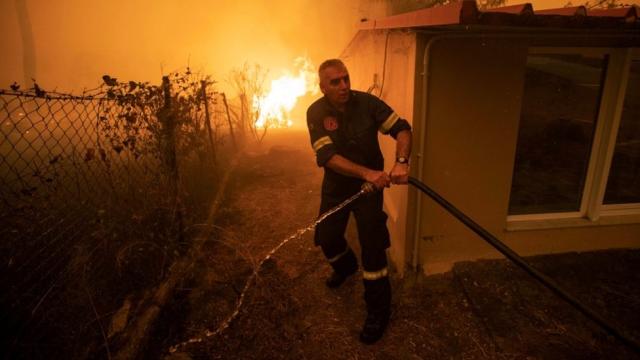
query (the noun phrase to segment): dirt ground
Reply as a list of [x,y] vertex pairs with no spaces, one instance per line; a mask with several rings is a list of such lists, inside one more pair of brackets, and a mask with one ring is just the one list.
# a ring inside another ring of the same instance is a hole
[[[320,251],[312,245],[312,232],[287,243],[263,267],[255,284],[250,287],[238,316],[219,336],[205,336],[234,311],[238,297],[253,268],[271,249],[298,229],[307,225],[317,216],[322,169],[317,168],[305,133],[272,133],[262,146],[249,149],[232,172],[233,181],[224,206],[218,215],[214,234],[208,241],[202,259],[194,264],[192,276],[184,281],[174,302],[164,311],[151,348],[146,353],[147,358],[192,359],[586,359],[598,358],[627,359],[640,358],[628,349],[505,260],[459,263],[449,273],[430,276],[406,275],[403,279],[392,273],[393,302],[392,319],[383,339],[372,345],[362,345],[357,338],[365,315],[361,274],[354,275],[337,290],[326,289],[323,281],[331,272]],[[640,338],[640,251],[614,250],[601,252],[532,257],[530,262],[591,306]],[[203,340],[180,347],[174,354],[168,354],[169,347],[190,339]],[[347,237],[357,248],[355,228],[350,226]]]

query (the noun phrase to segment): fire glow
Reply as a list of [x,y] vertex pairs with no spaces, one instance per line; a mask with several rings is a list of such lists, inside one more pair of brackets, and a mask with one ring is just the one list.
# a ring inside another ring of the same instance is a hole
[[295,66],[298,70],[295,76],[288,72],[284,75],[271,81],[270,87],[265,96],[253,96],[253,111],[259,115],[255,123],[256,128],[280,128],[291,127],[293,124],[290,114],[297,102],[298,98],[308,93],[317,94],[317,85],[316,74],[313,72],[311,63],[305,58],[298,58],[295,62]]

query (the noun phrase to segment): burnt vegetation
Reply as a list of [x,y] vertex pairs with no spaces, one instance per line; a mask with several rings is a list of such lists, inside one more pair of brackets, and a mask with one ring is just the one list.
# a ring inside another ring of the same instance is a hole
[[187,69],[164,77],[161,84],[120,80],[109,75],[103,76],[101,85],[80,95],[64,94],[46,90],[34,82],[28,90],[15,83],[0,92],[0,139],[0,191],[1,295],[3,338],[2,350],[10,358],[67,358],[112,357],[130,341],[121,337],[136,326],[149,303],[170,277],[178,260],[191,257],[198,226],[207,221],[215,195],[224,191],[221,181],[238,146],[242,146],[246,119],[239,119],[235,102],[215,90],[215,80]]

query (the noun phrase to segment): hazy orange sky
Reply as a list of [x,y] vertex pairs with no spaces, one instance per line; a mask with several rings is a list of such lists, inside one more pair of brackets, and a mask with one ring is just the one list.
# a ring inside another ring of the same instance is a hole
[[104,73],[125,80],[139,80],[159,82],[161,75],[188,65],[193,69],[209,74],[220,80],[227,76],[230,69],[245,62],[258,63],[270,70],[271,75],[278,75],[281,69],[292,65],[296,57],[309,56],[315,64],[323,58],[337,56],[354,34],[359,19],[369,13],[384,15],[384,0],[356,1],[326,0],[318,1],[264,0],[258,1],[212,0],[111,0],[107,1],[79,0],[50,1],[46,0],[0,0],[0,30],[2,34],[0,65],[0,87],[5,88],[14,81],[24,82],[22,59],[23,49],[16,7],[16,2],[26,2],[34,40],[36,80],[46,89],[77,90],[99,84]]
[[[0,31],[2,35],[0,45],[0,88],[7,88],[14,80],[24,84],[23,49],[18,12],[19,4],[26,4],[33,41],[31,56],[36,79],[43,88],[75,93],[99,85],[103,74],[108,74],[122,80],[138,80],[159,83],[162,75],[189,65],[192,69],[213,75],[215,79],[223,81],[231,68],[246,62],[256,62],[269,69],[272,77],[279,76],[283,69],[291,66],[294,58],[307,55],[315,66],[325,58],[338,56],[355,33],[360,18],[379,18],[386,14],[385,0],[266,0],[248,1],[226,0],[104,0],[1,0],[0,5]],[[532,2],[535,9],[561,7],[566,1],[543,0]],[[507,4],[521,3],[512,0]]]

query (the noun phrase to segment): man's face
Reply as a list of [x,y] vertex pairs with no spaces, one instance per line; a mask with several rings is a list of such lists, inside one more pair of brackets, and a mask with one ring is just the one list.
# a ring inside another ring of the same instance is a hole
[[323,70],[320,75],[320,87],[322,92],[334,106],[339,106],[344,105],[349,100],[350,90],[350,81],[348,71],[344,66],[330,66]]

